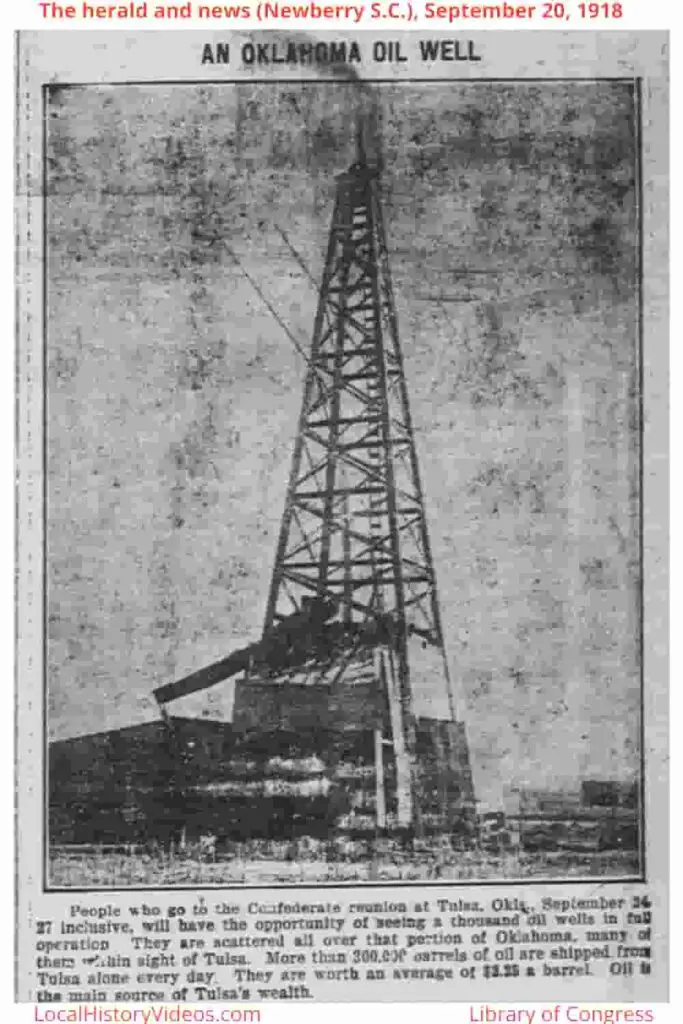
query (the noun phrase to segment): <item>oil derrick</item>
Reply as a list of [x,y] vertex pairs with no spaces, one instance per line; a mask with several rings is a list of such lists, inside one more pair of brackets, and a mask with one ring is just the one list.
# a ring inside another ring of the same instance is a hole
[[[457,720],[446,654],[401,348],[380,199],[380,174],[359,149],[357,162],[339,176],[288,487],[260,642],[186,678],[155,691],[160,705],[243,672],[236,685],[233,724],[236,734],[248,738],[247,745],[267,747],[275,735],[299,735],[300,753],[325,758],[337,782],[351,761],[364,761],[372,777],[371,809],[375,827],[422,832],[427,809],[448,830],[473,806],[472,780],[463,726]],[[447,694],[449,721],[415,717],[416,665],[422,682]]]

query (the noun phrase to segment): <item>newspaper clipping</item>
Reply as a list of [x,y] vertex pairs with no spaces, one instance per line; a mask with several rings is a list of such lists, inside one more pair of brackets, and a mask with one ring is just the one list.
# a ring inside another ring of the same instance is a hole
[[17,852],[17,999],[52,1004],[480,1001],[471,1020],[492,1020],[482,1001],[654,1002],[667,999],[667,654],[668,36],[654,32],[455,32],[441,22],[435,31],[98,31],[20,33],[17,54],[18,523]]

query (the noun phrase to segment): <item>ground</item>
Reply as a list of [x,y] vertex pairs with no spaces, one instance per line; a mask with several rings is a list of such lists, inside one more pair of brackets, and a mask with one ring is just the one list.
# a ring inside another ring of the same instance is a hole
[[95,887],[201,885],[249,885],[341,883],[407,881],[426,881],[542,879],[633,877],[638,874],[637,854],[630,851],[610,851],[579,853],[571,851],[492,854],[474,850],[447,853],[425,850],[411,857],[393,852],[355,862],[341,860],[301,859],[295,860],[257,859],[237,851],[227,859],[205,860],[196,855],[162,852],[146,854],[90,850],[86,851],[53,851],[49,867],[49,884],[55,887]]

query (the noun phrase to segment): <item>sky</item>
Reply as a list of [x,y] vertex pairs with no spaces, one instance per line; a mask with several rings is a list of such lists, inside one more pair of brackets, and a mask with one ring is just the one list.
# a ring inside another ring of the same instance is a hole
[[[69,88],[52,90],[48,122],[48,725],[54,739],[156,719],[155,689],[260,635],[306,366],[254,287],[252,280],[303,347],[310,343],[317,294],[282,237],[283,230],[316,281],[321,275],[337,176],[353,160],[354,85],[324,81],[306,83]],[[629,83],[596,82],[398,84],[374,87],[383,156],[382,197],[400,329],[449,659],[481,800],[495,802],[515,787],[576,786],[582,777],[632,779],[639,765],[637,233],[633,100]],[[418,713],[445,715],[445,694],[426,678],[416,697]]]

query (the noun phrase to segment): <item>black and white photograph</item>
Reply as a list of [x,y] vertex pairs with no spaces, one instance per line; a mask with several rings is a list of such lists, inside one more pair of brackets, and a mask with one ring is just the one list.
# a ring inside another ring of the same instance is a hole
[[643,875],[641,246],[640,91],[635,79],[361,81],[351,66],[332,64],[308,80],[53,86],[45,88],[45,548],[46,886],[56,889],[192,885],[268,885],[639,878]]

